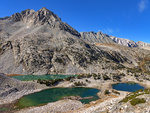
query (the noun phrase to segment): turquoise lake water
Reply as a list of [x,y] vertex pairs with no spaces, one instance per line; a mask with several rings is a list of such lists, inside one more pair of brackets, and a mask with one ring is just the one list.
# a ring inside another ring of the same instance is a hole
[[84,99],[80,100],[81,102],[86,104],[92,101],[94,101],[100,98],[97,95],[97,94],[99,91],[98,89],[90,88],[77,87],[75,88],[52,88],[40,91],[41,92],[38,92],[24,96],[20,99],[18,101],[16,105],[19,108],[23,108],[27,107],[36,106],[49,103],[50,102],[54,102],[60,100],[64,97],[69,96],[73,96],[88,97],[93,96],[93,98],[88,99]]
[[123,91],[134,92],[141,89],[146,89],[144,87],[136,83],[120,83],[116,84],[113,84],[112,87],[113,89]]
[[79,75],[23,75],[21,76],[13,76],[11,77],[22,81],[28,81],[41,79],[42,80],[49,80],[60,79],[64,79],[70,77],[75,77]]

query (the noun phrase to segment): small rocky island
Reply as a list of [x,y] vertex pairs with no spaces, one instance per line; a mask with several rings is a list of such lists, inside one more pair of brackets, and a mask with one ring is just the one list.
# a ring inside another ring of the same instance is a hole
[[[51,11],[45,8],[36,11],[28,9],[20,13],[16,13],[9,17],[5,18],[0,18],[0,93],[0,113],[44,113],[48,112],[61,113],[65,112],[72,113],[127,113],[133,112],[134,113],[143,113],[150,112],[150,106],[149,108],[150,98],[150,44],[142,42],[135,42],[130,40],[118,38],[113,36],[110,36],[101,32],[84,32],[80,33],[69,25],[61,20],[58,16]],[[112,85],[117,84],[121,83],[130,85],[126,89],[122,86],[120,86],[119,90],[114,88]],[[130,90],[132,85],[137,85],[137,89]],[[25,105],[24,101],[28,101],[29,103]],[[43,98],[38,100],[34,97]],[[55,98],[49,98],[55,95]],[[47,96],[46,100],[43,99]]]

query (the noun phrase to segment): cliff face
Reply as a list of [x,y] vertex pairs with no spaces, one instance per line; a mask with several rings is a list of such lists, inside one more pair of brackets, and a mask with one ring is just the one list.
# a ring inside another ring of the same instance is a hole
[[[137,52],[141,50],[130,49],[124,47],[119,50],[114,48],[110,46],[104,47],[102,46],[98,47],[93,44],[96,38],[101,43],[107,42],[113,44],[115,43],[108,36],[101,33],[80,33],[67,24],[61,21],[59,17],[52,12],[45,8],[42,8],[36,12],[33,10],[25,10],[20,13],[16,13],[10,17],[0,19],[0,46],[1,44],[0,51],[0,71],[4,73],[25,74],[43,74],[60,73],[67,74],[100,72],[103,70],[110,68],[110,69],[119,65],[124,65],[130,67],[137,66],[137,62],[141,54],[148,54],[148,52]],[[95,39],[88,38],[87,41],[84,40],[83,37],[87,38],[87,34]],[[133,54],[135,51],[140,54],[137,55]],[[128,56],[129,51],[131,53]],[[90,43],[88,40],[91,40]]]
[[110,37],[109,35],[105,34],[104,34],[101,32],[96,32],[98,33],[92,32],[82,32],[80,33],[82,38],[82,39],[88,42],[93,43],[114,43],[114,42]]

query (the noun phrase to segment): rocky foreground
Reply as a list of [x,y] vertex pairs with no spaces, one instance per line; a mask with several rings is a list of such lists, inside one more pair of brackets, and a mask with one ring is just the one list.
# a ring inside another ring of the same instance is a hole
[[1,73],[0,76],[0,104],[3,104],[12,102],[17,99],[23,96],[24,95],[35,92],[36,91],[40,91],[42,89],[46,88],[46,86],[43,86],[39,84],[30,82],[24,82],[8,77],[4,74]]
[[38,113],[36,112],[41,113],[61,113],[65,112],[63,113],[67,112],[70,113],[68,112],[72,112],[77,109],[78,109],[84,105],[79,101],[73,100],[62,100],[52,103],[50,103],[44,106],[38,107],[27,109],[21,110],[16,113]]
[[[130,112],[135,113],[145,113],[150,109],[149,105],[150,101],[150,90],[146,90],[143,92],[133,93],[118,91],[112,89],[111,84],[117,83],[120,82],[126,82],[130,81],[138,83],[144,85],[147,89],[150,85],[150,81],[145,78],[141,78],[136,76],[132,76],[131,72],[130,74],[126,75],[128,76],[117,75],[118,78],[112,76],[102,75],[98,75],[94,74],[90,75],[81,75],[76,78],[71,78],[66,81],[62,81],[58,84],[53,86],[49,86],[49,88],[54,87],[71,87],[76,85],[80,87],[88,87],[101,89],[98,95],[100,98],[99,100],[91,102],[88,104],[83,104],[79,101],[81,97],[66,97],[59,101],[51,103],[49,103],[46,105],[34,107],[26,108],[18,111],[18,110],[12,112],[25,113],[37,113],[35,112],[47,113],[50,111],[56,113],[60,112],[61,113],[66,112],[71,113],[69,112],[76,113],[106,113],[104,112],[113,113],[126,113]],[[1,105],[5,106],[4,103],[10,104],[11,105],[13,101],[25,95],[42,89],[47,88],[45,84],[41,84],[34,82],[24,82],[13,79],[8,77],[3,74],[2,73],[0,77],[1,83],[0,81],[2,88],[3,86],[3,90],[0,90],[1,100]],[[133,106],[130,102],[131,100],[135,100],[137,98],[144,98],[144,103],[133,103]],[[136,95],[129,99],[128,101],[128,99],[131,95]],[[16,89],[15,91],[11,89]]]
[[[150,90],[148,90],[140,91],[136,93],[132,93],[120,91],[116,91],[111,88],[111,84],[115,83],[117,82],[113,82],[110,78],[110,80],[102,81],[104,80],[100,79],[95,80],[94,78],[90,78],[86,79],[82,78],[82,80],[80,79],[74,79],[74,82],[80,81],[86,83],[85,81],[89,80],[85,87],[93,87],[97,88],[101,90],[98,94],[98,95],[100,98],[99,100],[91,102],[88,104],[83,104],[79,101],[77,100],[80,98],[69,97],[59,101],[42,106],[36,107],[27,108],[22,110],[18,111],[18,113],[35,113],[38,111],[41,113],[47,113],[51,111],[51,112],[58,113],[58,112],[63,113],[65,112],[70,113],[70,112],[73,113],[148,113],[150,109],[150,105],[149,107],[150,101]],[[150,86],[150,82],[146,80],[142,82],[138,82],[135,78],[131,76],[127,76],[125,79],[124,76],[121,80],[122,82],[126,82],[132,80],[135,82],[145,85],[147,88]],[[62,82],[55,87],[69,87],[73,85],[73,83],[71,82],[65,81],[67,82]],[[137,97],[138,99],[142,99],[146,100],[144,102],[136,101]],[[105,91],[108,90],[108,92]],[[132,103],[130,102],[133,101]],[[90,80],[90,84],[89,82]]]

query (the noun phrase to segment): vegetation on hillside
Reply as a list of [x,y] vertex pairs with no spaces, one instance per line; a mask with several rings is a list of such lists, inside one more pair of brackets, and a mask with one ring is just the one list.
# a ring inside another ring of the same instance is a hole
[[135,98],[130,101],[131,105],[135,106],[135,105],[143,103],[145,103],[147,101],[143,98]]
[[122,100],[119,102],[124,102],[125,103],[130,101],[131,105],[136,105],[141,103],[145,103],[146,102],[145,99],[141,98],[137,98],[138,96],[146,94],[150,94],[150,89],[146,89],[142,90],[139,90],[135,92],[131,93],[128,95]]

